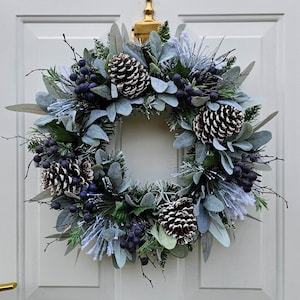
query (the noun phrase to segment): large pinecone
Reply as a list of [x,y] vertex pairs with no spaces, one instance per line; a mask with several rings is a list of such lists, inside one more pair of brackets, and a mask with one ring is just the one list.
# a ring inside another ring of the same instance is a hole
[[186,197],[182,197],[175,201],[168,203],[163,204],[159,213],[158,217],[158,221],[163,227],[168,235],[172,236],[177,239],[178,244],[182,245],[187,244],[195,238],[198,233],[197,226],[197,222],[193,212],[194,207],[191,198]]
[[[87,184],[93,180],[93,172],[91,168],[91,164],[87,161],[80,163],[76,160],[68,162],[70,163],[66,164],[62,164],[58,162],[53,162],[48,169],[44,169],[42,172],[42,185],[44,189],[50,189],[51,195],[62,195],[66,190],[75,194],[79,194],[83,185]],[[74,182],[74,178],[78,178],[76,182]]]
[[126,97],[130,99],[135,98],[142,94],[147,88],[150,82],[150,77],[147,70],[133,57],[127,54],[121,53],[118,55],[114,55],[110,60],[108,64],[108,70],[112,83],[116,85],[119,93]]
[[221,142],[225,140],[226,138],[231,136],[235,133],[239,132],[244,120],[243,112],[229,105],[220,105],[219,109],[215,111],[211,110],[206,106],[201,109],[199,114],[194,118],[193,123],[193,129],[198,139],[205,143],[212,143],[214,138]]

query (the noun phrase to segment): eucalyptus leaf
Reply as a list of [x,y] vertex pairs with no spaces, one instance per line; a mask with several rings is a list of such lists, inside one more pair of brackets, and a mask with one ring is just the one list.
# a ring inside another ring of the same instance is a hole
[[140,201],[140,206],[146,206],[150,207],[154,205],[155,199],[154,194],[151,192],[149,192],[145,194],[142,198],[141,203]]
[[231,158],[225,153],[227,152],[222,151],[218,152],[220,153],[221,159],[221,163],[223,167],[227,174],[232,175],[233,173],[233,164]]
[[97,164],[102,164],[102,162],[106,161],[108,159],[108,155],[107,152],[102,149],[98,149],[95,154],[95,159]]
[[154,90],[158,93],[162,93],[166,91],[168,88],[168,83],[158,78],[152,76],[150,77],[151,83],[151,85]]
[[113,242],[114,254],[115,259],[117,264],[119,268],[123,268],[126,262],[127,255],[126,250],[122,249],[120,246],[120,240],[118,239]]
[[156,110],[161,112],[165,110],[165,102],[161,100],[158,98],[156,98],[155,103],[154,102],[153,106]]
[[19,104],[7,106],[5,108],[8,110],[16,112],[21,112],[37,114],[42,115],[46,115],[47,113],[39,107],[39,105],[32,103],[27,103],[22,104]]
[[147,210],[153,210],[153,206],[142,206],[144,207],[139,207],[134,209],[133,212],[136,216],[138,216],[142,213]]
[[176,245],[175,248],[169,250],[171,254],[178,258],[183,258],[187,257],[189,250],[187,246],[185,245]]
[[204,97],[197,96],[193,96],[191,102],[194,106],[198,107],[204,105],[209,99],[209,97],[203,96]]
[[253,147],[253,146],[250,142],[246,141],[238,141],[240,142],[235,142],[233,145],[236,147],[241,149],[245,151],[250,151]]
[[35,100],[38,105],[44,112],[48,113],[48,106],[49,106],[54,103],[55,103],[57,99],[51,95],[47,93],[41,92],[40,92],[36,94]]
[[159,99],[163,101],[172,107],[177,107],[178,105],[178,100],[174,95],[166,94],[160,94],[158,95],[158,99]]
[[246,122],[244,122],[241,128],[239,133],[237,135],[233,140],[233,141],[246,140],[252,135],[253,131],[252,125],[250,123]]
[[167,43],[165,43],[162,48],[161,54],[159,58],[159,64],[162,64],[169,61],[175,57],[177,56],[177,52],[175,48],[169,44]]
[[235,151],[233,145],[231,141],[227,141],[227,146],[230,152],[234,152]]
[[193,177],[194,173],[190,173],[190,174],[179,176],[177,180],[179,185],[183,187],[190,186],[193,182]]
[[119,162],[113,162],[110,166],[107,174],[111,181],[114,187],[118,190],[121,186],[123,182],[122,174],[122,170],[121,166]]
[[186,24],[182,23],[183,24],[178,25],[175,33],[175,37],[180,38],[181,35],[184,30],[185,30]]
[[62,99],[67,98],[65,99],[72,97],[72,94],[68,94],[63,91],[52,79],[53,78],[46,77],[48,76],[43,75],[43,81],[46,88],[49,94],[53,96],[54,98],[58,99]]
[[198,164],[201,164],[205,159],[207,155],[208,150],[207,145],[200,142],[197,142],[195,145],[195,159]]
[[37,119],[34,123],[35,126],[42,127],[52,122],[57,119],[55,116],[50,115],[46,115],[42,117]]
[[265,171],[271,171],[272,169],[270,165],[266,163],[255,162],[254,161],[253,166],[256,170]]
[[240,86],[248,76],[252,70],[255,64],[255,61],[252,62],[241,72],[236,80],[235,79],[235,84],[238,86]]
[[87,121],[85,125],[85,128],[89,127],[92,124],[98,119],[104,117],[102,116],[106,116],[107,114],[106,110],[94,109],[96,110],[92,110]]
[[93,124],[87,129],[86,134],[86,135],[93,139],[99,139],[104,140],[108,142],[109,142],[109,138],[105,131],[98,125],[94,124]]
[[175,149],[179,149],[189,147],[193,145],[196,139],[195,135],[191,132],[189,131],[185,131],[177,137],[176,138],[174,142],[173,141],[173,146]]
[[200,172],[201,171],[194,173],[193,178],[194,183],[195,183],[197,186],[203,173],[202,171]]
[[94,178],[96,180],[101,178],[105,176],[105,173],[103,169],[103,166],[99,164],[94,164],[92,167]]
[[217,214],[211,214],[211,222],[210,224],[209,231],[215,238],[219,242],[225,247],[229,247],[230,245],[230,238],[228,233],[219,215]]
[[278,114],[278,111],[274,112],[268,116],[263,120],[261,121],[257,124],[253,126],[253,131],[257,131],[259,129],[267,123],[272,119]]
[[44,200],[48,198],[51,198],[52,196],[49,189],[47,189],[43,191],[38,194],[29,200],[29,202],[34,202]]
[[240,111],[244,110],[243,109],[236,101],[228,100],[221,100],[223,99],[217,101],[219,104],[232,106],[233,107]]
[[70,213],[69,209],[63,209],[58,216],[56,223],[56,230],[59,232],[63,232],[66,228],[66,227],[70,225],[73,219],[73,215],[74,214]]
[[126,203],[132,207],[139,207],[139,205],[138,205],[134,202],[130,196],[131,195],[125,194],[125,199]]
[[169,250],[174,249],[177,243],[177,239],[169,235],[167,235],[162,225],[158,225],[158,227],[157,228],[157,224],[154,224],[151,229],[151,233],[162,246]]
[[111,121],[109,122],[114,122],[116,117],[116,106],[114,102],[110,104],[106,109],[108,118]]
[[213,242],[213,238],[210,232],[205,232],[201,237],[201,242],[203,257],[203,258],[206,263],[210,255],[212,247]]
[[121,32],[123,43],[130,41],[130,38],[126,27],[124,23],[122,23],[121,30]]
[[69,191],[64,191],[64,195],[70,198],[76,199],[77,200],[81,200],[81,198],[75,194]]
[[101,85],[90,89],[92,92],[98,95],[107,100],[112,100],[111,91],[111,89],[106,85]]
[[249,142],[253,145],[253,149],[256,150],[258,149],[269,142],[272,138],[272,133],[269,131],[261,131],[259,132],[254,132],[248,140],[248,142]]
[[151,53],[156,59],[158,61],[162,51],[162,46],[161,39],[159,35],[156,31],[152,31],[149,36],[149,40],[151,51]]
[[85,134],[82,138],[82,142],[88,145],[95,147],[99,146],[100,142],[100,141],[101,140],[92,138]]
[[131,179],[129,178],[124,178],[121,185],[120,185],[118,189],[118,193],[122,193],[124,192],[130,187],[131,183]]
[[110,87],[111,96],[113,99],[117,99],[119,96],[118,90],[116,85],[112,83],[111,84],[111,89]]
[[192,127],[186,122],[185,121],[181,121],[180,124],[181,127],[186,130],[192,131]]
[[198,201],[194,208],[194,214],[196,218],[199,232],[202,233],[203,233],[207,232],[210,226],[210,222],[211,222],[209,214],[205,207],[203,205],[200,199]]
[[121,35],[120,30],[117,24],[115,22],[111,27],[110,33],[109,36],[109,52],[114,55],[117,55],[123,52],[123,40]]
[[213,145],[216,150],[223,151],[227,149],[221,144],[217,138],[213,138]]
[[234,81],[239,77],[240,73],[240,68],[239,66],[235,66],[233,67],[227,71],[222,75],[223,80],[230,81]]
[[123,48],[124,48],[124,52],[135,58],[138,61],[144,66],[147,67],[147,63],[143,53],[143,51],[140,45],[130,42],[126,42],[128,43],[124,43]]
[[132,110],[132,106],[130,100],[123,98],[120,99],[120,100],[116,102],[116,112],[121,115],[127,116],[131,114]]
[[106,61],[101,59],[95,59],[93,63],[94,67],[98,70],[102,77],[107,78],[108,78],[108,75],[105,68],[106,68]]
[[213,111],[217,111],[220,107],[220,104],[216,102],[207,101],[206,104],[209,108],[209,109]]
[[216,197],[215,195],[210,194],[206,196],[203,202],[203,206],[209,211],[218,212],[222,212],[224,209],[225,208],[223,202]]

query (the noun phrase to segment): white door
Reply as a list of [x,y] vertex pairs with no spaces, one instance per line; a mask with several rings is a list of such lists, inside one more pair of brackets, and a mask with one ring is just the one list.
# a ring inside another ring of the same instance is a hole
[[[184,22],[194,39],[204,35],[213,43],[225,35],[224,50],[235,48],[239,66],[244,67],[252,60],[256,61],[255,69],[244,86],[249,94],[266,99],[263,115],[279,110],[279,116],[269,126],[273,133],[272,143],[268,147],[268,152],[285,158],[284,162],[275,163],[272,172],[265,175],[264,182],[285,196],[290,202],[290,208],[286,211],[283,201],[270,196],[269,209],[258,216],[262,221],[247,220],[237,226],[235,242],[227,249],[215,243],[210,259],[205,264],[197,248],[185,259],[169,259],[164,274],[150,265],[145,268],[146,275],[152,280],[153,288],[143,276],[139,265],[129,265],[121,270],[114,270],[109,259],[105,259],[100,263],[94,262],[91,257],[82,253],[76,263],[76,252],[64,257],[65,243],[55,243],[46,248],[48,240],[43,237],[54,233],[55,212],[49,214],[48,208],[24,202],[39,192],[39,178],[36,170],[31,168],[25,181],[24,179],[30,159],[23,144],[23,139],[35,119],[32,115],[15,114],[4,110],[4,106],[26,102],[33,102],[36,92],[44,89],[39,72],[35,72],[25,78],[24,74],[34,69],[72,63],[70,50],[62,40],[63,32],[79,53],[83,47],[92,46],[94,37],[105,40],[112,22],[123,23],[130,29],[136,21],[142,19],[146,1],[141,0],[121,1],[72,1],[2,0],[0,14],[1,52],[1,117],[0,135],[1,151],[0,252],[0,283],[18,282],[18,287],[13,290],[0,292],[0,299],[13,300],[44,300],[147,299],[225,299],[295,300],[298,296],[297,279],[299,267],[300,225],[298,214],[300,207],[297,187],[300,181],[298,149],[299,144],[298,87],[300,82],[299,71],[300,65],[299,58],[300,48],[299,21],[300,5],[291,1],[237,1],[198,0],[182,1],[153,1],[156,19],[160,21],[168,20],[173,34],[177,25]],[[151,169],[145,175],[143,165],[150,154],[143,143],[134,145],[134,150],[143,147],[144,154],[134,166],[136,156],[130,148],[142,131],[129,122],[125,127],[122,143],[135,177],[152,180],[158,169]],[[166,175],[176,169],[176,154],[169,146],[173,138],[161,125],[161,120],[155,120],[150,130],[160,137],[155,146],[159,153],[165,153],[161,158],[161,172]],[[139,126],[148,126],[142,121]]]

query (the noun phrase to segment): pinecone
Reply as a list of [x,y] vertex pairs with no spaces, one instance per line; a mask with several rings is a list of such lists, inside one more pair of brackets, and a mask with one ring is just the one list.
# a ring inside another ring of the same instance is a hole
[[[83,185],[87,184],[93,180],[93,172],[90,163],[86,161],[82,162],[80,165],[77,160],[73,161],[69,161],[69,163],[63,165],[57,162],[53,162],[48,169],[44,169],[42,172],[42,185],[44,190],[50,188],[51,195],[62,195],[66,190],[75,194],[79,194]],[[73,178],[78,178],[78,182],[74,183]]]
[[112,83],[116,85],[119,93],[126,97],[130,99],[135,98],[142,94],[147,88],[150,82],[150,77],[146,69],[133,57],[127,54],[121,53],[118,55],[114,55],[110,60],[108,64],[108,70]]
[[206,106],[201,109],[199,114],[194,118],[193,123],[193,129],[198,139],[205,143],[212,143],[214,138],[218,139],[218,141],[222,142],[228,137],[232,136],[235,133],[239,133],[240,129],[243,124],[244,120],[243,112],[229,105],[220,105],[219,109],[215,111],[211,110]]
[[187,197],[183,197],[173,202],[163,204],[159,213],[158,217],[158,221],[163,227],[168,235],[175,237],[177,240],[178,244],[182,245],[187,244],[195,238],[198,233],[197,228],[197,222],[193,212],[194,207],[193,206],[192,199]]

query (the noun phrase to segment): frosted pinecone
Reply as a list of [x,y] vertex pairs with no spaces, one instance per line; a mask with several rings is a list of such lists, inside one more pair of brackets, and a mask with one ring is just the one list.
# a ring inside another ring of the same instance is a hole
[[[50,189],[51,195],[62,195],[66,191],[71,192],[75,194],[79,194],[83,185],[87,184],[93,180],[93,172],[91,168],[91,164],[87,161],[82,162],[81,164],[76,160],[66,162],[62,164],[58,162],[53,162],[48,169],[44,169],[42,172],[42,185],[43,189]],[[76,178],[76,181],[73,179]]]
[[194,118],[193,123],[193,129],[198,139],[205,143],[212,143],[214,138],[221,142],[225,140],[226,138],[231,136],[235,133],[239,132],[244,121],[244,117],[243,112],[229,105],[220,105],[219,109],[215,111],[211,110],[206,106],[201,109],[199,114]]
[[159,213],[158,217],[158,221],[162,226],[165,230],[168,235],[172,236],[177,239],[178,244],[182,245],[187,244],[192,241],[198,233],[197,222],[193,212],[194,206],[191,198],[186,197],[182,197],[175,201],[168,203],[163,204]]
[[108,70],[112,83],[116,85],[118,92],[124,96],[130,99],[135,98],[142,94],[147,88],[150,82],[150,77],[147,70],[141,65],[139,61],[127,54],[121,53],[118,55],[114,55],[110,60],[108,64]]

